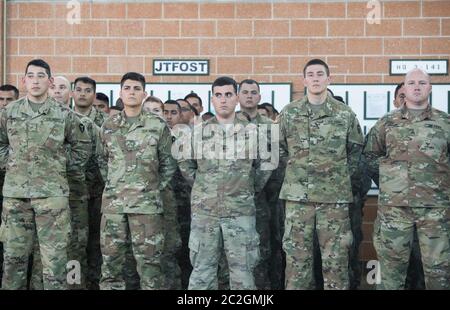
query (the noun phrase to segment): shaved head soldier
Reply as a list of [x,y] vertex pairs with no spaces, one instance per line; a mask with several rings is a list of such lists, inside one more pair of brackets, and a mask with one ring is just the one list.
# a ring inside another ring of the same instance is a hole
[[413,69],[405,75],[405,103],[402,107],[387,114],[377,121],[367,137],[364,153],[367,159],[369,172],[372,178],[380,187],[377,216],[374,228],[374,243],[381,270],[381,283],[376,287],[382,289],[400,289],[404,288],[414,231],[417,231],[425,277],[426,289],[449,289],[450,270],[449,261],[450,250],[449,243],[449,222],[448,211],[450,207],[450,168],[449,164],[450,136],[449,114],[432,108],[428,100],[432,87],[429,74],[420,69]]

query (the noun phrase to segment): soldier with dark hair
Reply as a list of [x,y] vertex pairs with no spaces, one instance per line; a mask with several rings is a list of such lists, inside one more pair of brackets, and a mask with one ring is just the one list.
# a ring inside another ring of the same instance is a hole
[[19,91],[15,86],[7,84],[0,86],[0,108],[2,108],[9,104],[9,103],[14,101],[18,99],[19,97]]
[[[217,273],[219,260],[224,249],[230,272],[230,289],[256,289],[253,272],[259,257],[259,238],[256,230],[254,197],[260,193],[271,172],[261,170],[261,160],[252,158],[248,156],[236,158],[234,144],[223,141],[243,136],[247,140],[240,144],[245,154],[249,154],[249,137],[245,131],[254,128],[247,119],[235,113],[235,108],[238,102],[237,89],[237,83],[229,77],[219,77],[212,85],[212,101],[217,116],[194,127],[193,140],[188,142],[193,146],[197,133],[202,132],[202,141],[207,144],[207,150],[213,145],[221,145],[213,148],[219,153],[224,152],[228,154],[226,158],[215,152],[204,156],[194,153],[179,159],[179,166],[186,179],[193,184],[191,197],[192,213],[191,231],[189,239],[190,256],[193,269],[189,282],[189,289],[218,289]],[[233,154],[231,158],[228,153]]]
[[163,209],[161,193],[170,181],[176,169],[176,163],[171,155],[172,140],[168,126],[164,120],[152,113],[142,111],[142,102],[147,95],[145,91],[145,78],[139,73],[129,72],[122,77],[120,96],[124,104],[124,110],[106,120],[101,129],[101,137],[104,148],[104,161],[102,165],[102,172],[106,180],[102,203],[101,236],[101,248],[103,260],[100,289],[127,289],[124,270],[131,267],[126,255],[132,255],[136,263],[141,289],[160,289],[164,287],[164,276],[161,263],[164,242]]
[[[53,81],[49,65],[41,59],[34,59],[27,64],[25,74],[22,80],[27,92],[26,96],[3,109],[0,118],[0,166],[8,165],[3,188],[4,202],[0,232],[0,239],[4,244],[4,272],[2,283],[3,289],[27,289],[27,279],[28,260],[33,248],[33,242],[36,235],[42,259],[43,271],[43,289],[67,289],[66,268],[68,260],[67,251],[70,233],[69,190],[68,178],[84,183],[84,165],[90,155],[88,151],[91,142],[84,125],[73,111],[61,106],[53,99],[48,96],[48,90]],[[70,153],[67,157],[66,145],[70,145]]]
[[303,71],[304,83],[308,94],[300,100],[294,101],[285,107],[279,116],[280,130],[280,151],[286,165],[286,173],[279,198],[286,200],[286,215],[283,248],[286,253],[286,289],[314,289],[313,272],[313,254],[314,234],[317,233],[322,263],[322,270],[325,289],[349,289],[348,265],[349,261],[349,250],[352,240],[349,212],[349,206],[353,201],[352,189],[360,183],[360,176],[358,164],[363,144],[362,132],[355,114],[350,108],[327,94],[327,87],[331,81],[328,65],[320,59],[313,59],[306,64]]
[[95,99],[93,103],[93,105],[97,110],[102,111],[107,114],[109,114],[109,99],[107,95],[101,92],[96,92]]

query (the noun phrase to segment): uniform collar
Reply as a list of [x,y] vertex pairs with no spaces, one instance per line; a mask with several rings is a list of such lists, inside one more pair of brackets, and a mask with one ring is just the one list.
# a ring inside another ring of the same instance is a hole
[[87,116],[92,120],[94,120],[98,112],[92,105],[91,108],[91,109]]
[[138,119],[130,126],[128,122],[127,121],[127,117],[125,113],[125,110],[123,110],[118,114],[119,116],[119,127],[127,128],[129,127],[128,131],[131,131],[139,127],[144,127],[145,123],[145,119],[143,111],[141,110],[140,114],[138,115]]
[[31,107],[30,101],[29,101],[28,97],[25,97],[25,101],[20,112],[31,116],[36,115],[44,114],[48,114],[49,111],[51,107],[57,103],[55,100],[48,96],[46,100],[44,102],[39,108],[37,112],[35,113]]
[[303,116],[307,116],[312,115],[314,116],[314,119],[319,118],[321,118],[325,116],[331,116],[333,115],[333,111],[332,104],[333,106],[332,98],[328,95],[322,107],[317,114],[314,115],[311,110],[309,100],[308,102],[308,97],[305,95],[299,102],[299,114]]
[[428,119],[432,119],[433,114],[432,111],[431,105],[429,103],[423,112],[417,116],[415,116],[411,114],[409,109],[405,106],[407,105],[405,104],[400,108],[402,119],[406,119],[410,120],[413,119],[417,119],[421,121]]
[[[249,122],[247,120],[247,123],[240,119],[237,113],[236,114],[233,122],[234,123],[229,125],[233,125],[233,130],[227,130],[225,134],[227,136],[233,135],[244,129],[245,127]],[[214,117],[209,120],[208,121],[206,124],[213,124],[219,126],[220,128],[224,128],[218,121],[215,115]],[[241,126],[236,126],[238,125],[243,125]]]

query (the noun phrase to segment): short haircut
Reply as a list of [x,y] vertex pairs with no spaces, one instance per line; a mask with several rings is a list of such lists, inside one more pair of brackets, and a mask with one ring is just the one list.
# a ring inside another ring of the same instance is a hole
[[116,106],[123,108],[124,107],[122,99],[120,97],[116,100],[115,105]]
[[155,96],[151,96],[151,95],[147,97],[144,101],[144,103],[147,102],[152,102],[161,103],[161,104],[163,103],[161,99]]
[[51,71],[50,67],[48,63],[41,59],[34,59],[30,61],[29,61],[26,67],[25,74],[27,73],[29,66],[34,66],[44,68],[49,78],[51,77]]
[[194,112],[195,116],[198,116],[199,114],[199,113],[196,108],[192,105],[186,100],[182,98],[176,99],[177,103],[179,101],[183,101],[187,103],[192,112]]
[[164,107],[167,103],[168,104],[176,105],[179,112],[181,112],[181,107],[179,103],[177,101],[173,100],[168,100],[164,102]]
[[188,101],[186,100],[189,98],[197,98],[199,101],[201,107],[202,105],[202,99],[194,92],[192,92],[190,93],[184,97],[184,100]]
[[83,77],[77,77],[74,82],[74,88],[78,82],[81,82],[87,84],[92,85],[94,92],[96,91],[96,81],[91,78],[90,78],[86,76],[81,76]]
[[211,112],[207,112],[202,115],[203,116],[210,116],[214,117],[215,115],[215,114]]
[[272,112],[268,110],[270,109],[265,105],[261,104],[262,105],[258,105],[257,108],[258,109],[265,109],[269,115],[271,113]]
[[111,105],[110,110],[115,110],[122,111],[123,109],[123,107],[115,105],[113,106],[112,107]]
[[13,91],[14,93],[15,99],[18,99],[19,95],[19,90],[14,86],[9,84],[5,84],[0,86],[0,91]]
[[237,94],[237,83],[235,80],[230,77],[224,76],[217,78],[213,83],[211,88],[213,93],[214,93],[214,87],[219,86],[219,87],[221,86],[232,85],[236,94]]
[[340,102],[345,104],[345,103],[344,99],[340,96],[333,96],[334,99]]
[[140,82],[142,85],[144,91],[145,89],[145,85],[146,83],[145,78],[142,74],[135,72],[129,72],[125,74],[124,74],[121,80],[120,84],[121,88],[122,88],[125,81],[127,80],[131,80]]
[[96,99],[104,102],[108,105],[109,105],[109,99],[107,95],[101,92],[97,92],[99,93],[96,93]]
[[404,86],[404,82],[402,82],[398,84],[395,89],[394,95],[394,99],[396,98],[398,93],[401,88],[402,87]]
[[274,107],[273,105],[267,102],[265,102],[263,103],[259,105],[258,104],[258,108],[260,106],[264,107],[268,110],[270,109],[269,113],[271,110],[273,114],[274,113],[279,113]]
[[314,65],[321,65],[325,67],[325,69],[327,76],[330,76],[330,71],[328,65],[323,60],[319,59],[313,59],[309,61],[308,61],[304,67],[303,72],[303,76],[306,77],[306,71],[307,67]]
[[258,82],[252,79],[245,79],[239,83],[239,90],[240,90],[243,84],[256,84],[258,88],[258,91],[260,91],[260,86]]

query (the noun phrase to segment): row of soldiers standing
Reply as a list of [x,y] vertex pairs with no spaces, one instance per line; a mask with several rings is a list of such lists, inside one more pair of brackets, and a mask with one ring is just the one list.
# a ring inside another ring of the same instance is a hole
[[[400,179],[378,172],[379,158],[392,155],[408,161],[413,154],[391,151],[386,154],[384,135],[388,123],[384,117],[367,136],[364,153],[368,162],[361,160],[363,145],[362,133],[354,112],[325,93],[329,82],[329,68],[322,60],[312,60],[305,65],[304,74],[308,95],[286,107],[277,120],[280,127],[280,165],[274,171],[261,169],[264,160],[249,158],[234,160],[195,158],[178,158],[178,165],[172,155],[172,134],[164,120],[140,109],[145,96],[145,77],[136,73],[126,73],[121,82],[121,95],[126,111],[102,121],[101,128],[92,119],[76,114],[47,97],[50,75],[50,67],[40,59],[28,63],[24,80],[28,95],[3,111],[0,120],[1,155],[7,171],[3,193],[5,198],[0,238],[5,245],[3,288],[26,288],[28,256],[34,252],[35,288],[58,289],[67,287],[66,266],[71,257],[81,263],[81,285],[72,288],[94,288],[99,282],[87,272],[90,252],[97,255],[93,260],[98,263],[99,246],[103,260],[100,285],[101,289],[150,289],[187,287],[187,278],[181,283],[181,277],[189,274],[189,268],[179,271],[176,256],[180,243],[178,228],[181,204],[175,202],[181,192],[191,196],[192,209],[188,213],[193,218],[184,240],[189,246],[192,269],[188,289],[229,288],[233,289],[280,288],[282,253],[278,250],[281,238],[280,221],[284,210],[278,203],[278,197],[286,201],[283,246],[286,256],[286,289],[313,288],[319,285],[312,274],[321,268],[324,289],[349,289],[349,256],[357,256],[352,236],[351,214],[360,213],[361,202],[369,186],[368,174],[376,182],[381,174],[380,206],[374,239],[382,269],[382,287],[397,289],[404,285],[405,263],[399,261],[410,249],[411,225],[405,228],[391,225],[407,216],[420,233],[425,226],[426,236],[420,234],[427,288],[445,288],[448,283],[448,173],[448,116],[429,107],[418,116],[433,113],[438,119],[432,133],[421,131],[430,149],[447,137],[447,149],[420,153],[419,166],[428,169],[425,178],[411,188],[398,186]],[[271,124],[270,120],[260,117],[251,105],[259,98],[259,85],[253,80],[242,81],[239,94],[242,113],[233,113],[237,103],[237,86],[234,80],[222,77],[213,82],[213,101],[217,116],[199,126],[218,125],[227,137],[238,134],[236,125]],[[89,79],[75,82],[75,92],[88,93]],[[437,175],[431,160],[423,162],[424,155],[443,163],[438,166],[446,175]],[[407,145],[402,135],[412,136],[410,129],[394,137],[394,142]],[[90,247],[87,243],[96,232],[101,245]],[[408,77],[422,82],[426,74],[414,72]],[[315,250],[321,257],[321,266],[313,267]],[[416,195],[420,185],[428,195],[421,200]],[[206,134],[203,139],[216,143],[218,137]],[[271,268],[279,271],[274,282],[269,275]],[[180,104],[166,101],[181,112]],[[428,141],[437,132],[439,141]],[[390,161],[387,168],[399,173]],[[270,222],[279,222],[271,231]],[[101,200],[103,180],[107,180]],[[444,190],[438,194],[437,186],[444,186]],[[437,221],[440,230],[431,229]],[[360,276],[353,275],[356,284]],[[39,268],[39,254],[43,264]],[[188,186],[176,187],[187,182]]]

